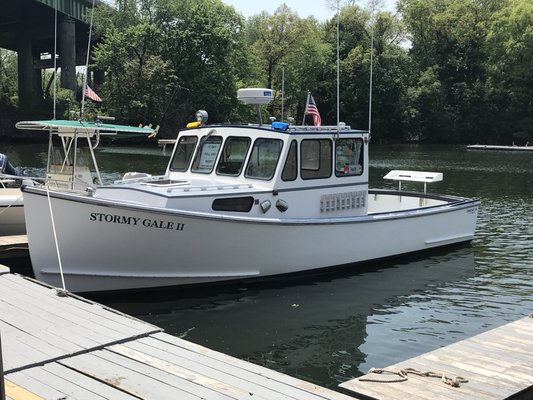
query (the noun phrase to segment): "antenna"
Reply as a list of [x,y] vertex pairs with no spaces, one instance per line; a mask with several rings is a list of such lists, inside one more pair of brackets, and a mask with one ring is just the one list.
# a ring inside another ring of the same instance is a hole
[[370,0],[371,7],[370,11],[371,13],[370,17],[371,29],[371,37],[370,60],[370,67],[369,90],[369,112],[368,131],[369,137],[371,133],[372,109],[373,75],[373,64],[374,42],[374,13],[376,4],[376,0]]
[[58,15],[58,9],[57,0],[55,0],[54,7],[55,11],[54,18],[54,52],[53,56],[54,60],[53,63],[54,67],[53,76],[53,83],[54,84],[53,91],[53,120],[57,119],[56,118],[56,113],[57,91],[57,37]]
[[340,22],[340,9],[339,5],[341,0],[337,0],[337,10],[336,33],[336,51],[337,63],[336,67],[337,77],[337,91],[336,95],[337,99],[336,109],[336,118],[337,132],[338,132],[340,120],[340,57],[339,46],[340,48],[339,41],[340,41],[339,36],[340,28],[339,30]]
[[285,64],[283,63],[281,64],[282,70],[282,78],[281,97],[281,120],[283,123],[284,117],[284,89],[285,71]]
[[93,20],[95,4],[95,0],[93,0],[92,5],[90,23],[88,43],[87,50],[86,63],[85,67],[86,69],[82,89],[82,98],[80,114],[80,120],[84,120],[83,119],[85,100],[85,93],[87,86],[88,72],[89,74],[88,67],[90,54],[91,40],[92,36]]

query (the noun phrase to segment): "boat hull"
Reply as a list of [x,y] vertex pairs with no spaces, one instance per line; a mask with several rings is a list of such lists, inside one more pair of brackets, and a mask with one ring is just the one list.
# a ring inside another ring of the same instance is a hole
[[2,188],[0,191],[0,236],[17,235],[25,234],[26,230],[25,225],[22,194],[19,188]]
[[59,264],[62,268],[66,289],[75,292],[95,292],[196,284],[256,278],[292,273],[354,263],[415,252],[471,240],[474,236],[479,201],[464,199],[434,207],[371,214],[367,216],[323,219],[264,219],[190,212],[116,203],[76,194],[50,192],[48,199],[46,189],[29,187],[23,189],[29,246],[35,278],[55,286],[62,286]]

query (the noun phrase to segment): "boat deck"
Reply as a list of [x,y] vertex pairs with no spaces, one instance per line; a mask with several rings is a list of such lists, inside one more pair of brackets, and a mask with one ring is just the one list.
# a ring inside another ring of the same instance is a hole
[[73,400],[111,399],[115,400],[152,399],[192,400],[203,399],[264,399],[348,400],[353,398],[331,390],[249,363],[166,334],[159,328],[75,295],[58,296],[55,289],[31,279],[9,273],[7,268],[0,266],[0,329],[6,399],[12,400],[66,399]]
[[[420,400],[464,400],[468,399],[485,400],[507,399],[524,400],[533,398],[533,315],[530,316],[436,350],[385,368],[383,373],[371,373],[341,384],[340,386],[363,398],[395,400],[405,399]],[[407,372],[407,379],[402,378],[397,372],[409,368],[422,372],[434,372],[437,376],[422,376]],[[469,382],[458,382],[459,387],[453,387],[442,382],[442,374],[449,378],[463,377]]]

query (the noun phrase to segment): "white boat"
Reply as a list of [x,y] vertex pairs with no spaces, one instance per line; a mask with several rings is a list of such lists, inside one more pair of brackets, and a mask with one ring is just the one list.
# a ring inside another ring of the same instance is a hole
[[22,193],[19,188],[0,187],[0,236],[21,235],[25,233],[24,213],[23,206]]
[[[48,187],[27,180],[23,186],[30,255],[35,276],[39,280],[77,292],[91,292],[163,287],[261,278],[354,264],[371,260],[422,251],[473,240],[480,200],[453,196],[390,190],[369,190],[368,185],[369,163],[368,159],[369,133],[342,125],[325,127],[296,126],[275,122],[270,125],[206,125],[206,112],[199,112],[197,126],[179,132],[165,175],[156,176],[140,173],[127,173],[122,180],[106,185],[96,185],[89,179],[81,182],[74,164],[67,177],[48,173]],[[17,123],[17,127],[23,129],[41,129],[68,141],[76,155],[76,137],[87,139],[105,133],[96,126],[84,130],[78,127],[76,135],[67,127],[42,121]],[[412,180],[426,183],[442,179],[442,174],[416,171],[396,171],[387,177],[400,181]],[[264,88],[264,96],[271,97],[271,92]]]
[[10,185],[15,184],[18,178],[19,171],[11,165],[6,156],[0,153],[0,236],[17,235],[25,234],[25,228],[22,195],[20,188],[16,187],[10,187]]

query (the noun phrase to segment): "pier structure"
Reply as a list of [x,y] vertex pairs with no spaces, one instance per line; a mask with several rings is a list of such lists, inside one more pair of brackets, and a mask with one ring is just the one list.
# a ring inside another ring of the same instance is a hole
[[367,374],[340,384],[337,392],[224,354],[167,334],[160,328],[94,302],[23,276],[10,273],[9,269],[0,265],[0,392],[8,400],[78,399],[83,400],[183,399],[188,400],[211,399],[230,400],[234,399],[335,400],[365,399],[369,400],[527,400],[533,397],[533,315],[506,324],[475,336],[381,369],[374,369]]
[[[88,22],[89,13],[92,7],[92,0],[0,0],[0,47],[17,52],[18,58],[18,78],[19,106],[23,114],[28,111],[43,95],[42,75],[41,70],[54,67],[54,50],[57,46],[57,64],[61,71],[61,87],[76,91],[76,66],[85,65],[88,42],[89,27]],[[102,72],[95,72],[95,79],[103,79]],[[96,0],[96,5],[103,5],[108,4],[100,0]],[[56,33],[56,4],[57,6],[57,36]]]
[[348,390],[359,398],[379,400],[495,400],[528,400],[533,398],[533,313],[529,316],[466,339],[382,369],[373,369],[367,374],[341,384],[341,387]]
[[55,399],[84,400],[138,400],[142,399],[195,400],[203,399],[218,400],[351,400],[353,397],[244,361],[164,333],[160,328],[70,293],[63,293],[29,278],[9,273],[9,269],[0,267],[0,327],[3,367],[3,389],[8,400],[32,400]]

